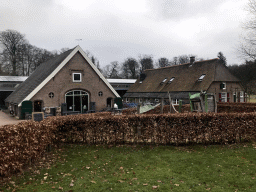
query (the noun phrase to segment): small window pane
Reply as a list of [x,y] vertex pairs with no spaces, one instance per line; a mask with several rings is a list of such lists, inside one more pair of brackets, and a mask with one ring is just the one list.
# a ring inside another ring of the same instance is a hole
[[54,97],[54,93],[52,92],[50,92],[49,95],[50,98],[53,98]]
[[81,73],[73,73],[73,81],[76,82],[81,82]]
[[79,95],[80,95],[81,92],[79,91],[74,91],[74,94]]
[[101,90],[98,94],[100,97],[103,96],[103,92]]
[[176,77],[172,77],[169,81],[168,83],[171,83],[175,78]]
[[198,80],[201,81],[203,80],[206,75],[204,73],[203,76],[202,74]]
[[73,95],[73,91],[69,92],[65,95]]

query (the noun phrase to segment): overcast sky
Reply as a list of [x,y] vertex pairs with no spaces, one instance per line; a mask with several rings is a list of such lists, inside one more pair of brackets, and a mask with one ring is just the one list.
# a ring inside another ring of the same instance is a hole
[[123,62],[128,57],[138,58],[139,55],[149,54],[153,56],[155,60],[164,57],[171,59],[175,56],[186,54],[191,54],[196,55],[201,58],[208,59],[216,58],[219,51],[223,52],[227,59],[228,64],[239,64],[244,62],[237,57],[236,49],[239,44],[239,38],[243,32],[242,24],[248,16],[245,8],[249,0],[0,0],[0,31],[11,29],[16,30],[26,35],[26,39],[33,45],[50,51],[59,50],[66,47],[71,48],[75,47],[78,43],[77,39],[83,39],[79,43],[83,50],[89,50],[100,62],[101,68],[113,61]]

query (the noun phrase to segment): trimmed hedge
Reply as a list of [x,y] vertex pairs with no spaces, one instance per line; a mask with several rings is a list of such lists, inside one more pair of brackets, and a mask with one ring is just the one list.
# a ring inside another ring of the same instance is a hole
[[256,112],[256,103],[218,103],[217,106],[217,112],[220,113],[224,112],[229,113],[234,113],[251,112]]
[[0,175],[7,175],[20,171],[24,166],[42,157],[45,152],[46,148],[49,144],[71,143],[98,144],[114,144],[136,143],[173,145],[202,143],[207,144],[218,143],[223,144],[251,140],[256,140],[256,112],[250,113],[188,113],[172,114],[150,115],[118,115],[114,116],[109,113],[103,113],[63,116],[48,118],[40,122],[26,121],[13,125],[4,126],[0,128]]

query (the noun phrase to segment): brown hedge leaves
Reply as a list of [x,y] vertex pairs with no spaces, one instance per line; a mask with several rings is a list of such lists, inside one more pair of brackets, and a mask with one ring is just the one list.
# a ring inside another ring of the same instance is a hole
[[255,140],[256,136],[256,113],[220,113],[219,114],[211,113],[207,114],[203,113],[199,114],[195,113],[168,114],[156,115],[123,115],[113,116],[109,113],[103,113],[63,116],[48,118],[40,122],[27,121],[14,125],[4,126],[0,128],[0,175],[8,175],[17,171],[21,171],[24,166],[42,157],[46,149],[49,144],[70,143],[99,144],[104,144],[113,145],[123,143],[168,144],[172,144],[177,145],[182,144],[209,143],[219,143],[223,144],[233,142],[239,142],[242,140]]

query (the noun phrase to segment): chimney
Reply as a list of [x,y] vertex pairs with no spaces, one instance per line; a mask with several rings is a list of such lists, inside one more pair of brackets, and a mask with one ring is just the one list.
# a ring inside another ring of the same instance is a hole
[[190,62],[192,65],[195,61],[195,56],[191,56],[190,58]]

